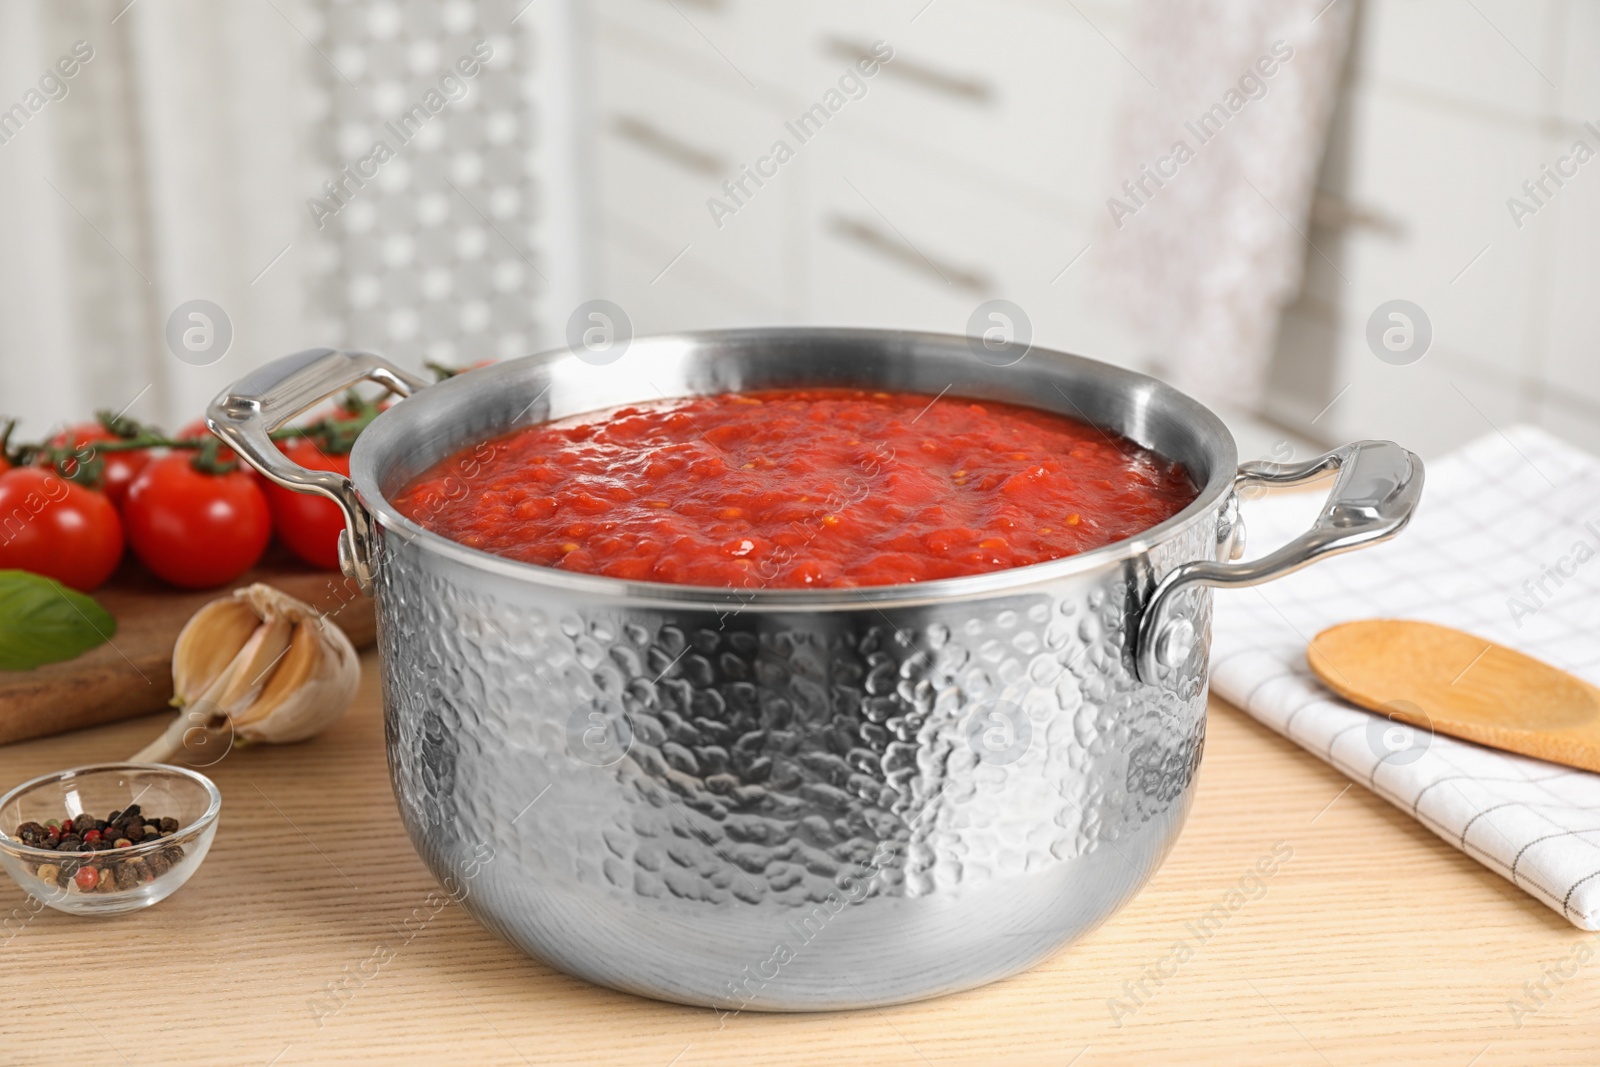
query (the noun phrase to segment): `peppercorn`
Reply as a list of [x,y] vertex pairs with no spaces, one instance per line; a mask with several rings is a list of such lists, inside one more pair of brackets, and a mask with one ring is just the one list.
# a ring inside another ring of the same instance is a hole
[[66,852],[80,851],[82,844],[82,840],[75,836],[69,834],[60,838],[59,844],[56,846],[56,850]]
[[43,864],[38,867],[35,873],[40,879],[48,884],[57,884],[60,876],[60,870],[59,866],[51,864]]
[[131,847],[132,841],[125,837],[119,837],[113,842],[113,846],[118,849]]
[[99,870],[92,866],[87,866],[78,870],[72,880],[79,890],[86,892],[94,890],[98,884],[100,875]]
[[180,827],[178,822],[175,818],[165,817],[160,820],[160,829],[165,833],[175,832]]

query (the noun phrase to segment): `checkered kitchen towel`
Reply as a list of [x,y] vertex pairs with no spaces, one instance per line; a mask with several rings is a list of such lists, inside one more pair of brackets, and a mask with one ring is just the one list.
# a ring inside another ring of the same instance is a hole
[[[1418,819],[1435,833],[1553,908],[1581,929],[1600,930],[1600,776],[1405,728],[1337,698],[1311,675],[1304,658],[1308,640],[1329,625],[1369,617],[1413,618],[1450,625],[1525,652],[1600,685],[1600,460],[1526,425],[1487,435],[1429,466],[1421,505],[1411,525],[1392,542],[1333,558],[1265,586],[1217,594],[1212,674],[1213,691]],[[1272,494],[1244,504],[1250,555],[1261,554],[1305,529],[1321,504],[1320,494]]]

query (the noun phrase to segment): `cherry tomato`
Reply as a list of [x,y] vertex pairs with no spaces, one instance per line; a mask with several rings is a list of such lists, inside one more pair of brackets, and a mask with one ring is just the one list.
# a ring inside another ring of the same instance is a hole
[[[120,440],[116,435],[98,423],[86,423],[72,427],[52,437],[49,443],[52,447],[74,449],[74,454],[85,461],[98,458],[104,461],[99,489],[115,505],[120,507],[126,496],[128,486],[150,460],[149,450],[103,451],[92,447],[99,442]],[[73,461],[69,461],[67,473],[72,474]]]
[[21,569],[53,578],[80,591],[90,591],[104,582],[116,568],[123,550],[123,528],[115,507],[103,495],[63,479],[53,471],[26,466],[0,474],[0,569]]
[[184,588],[208,588],[226,583],[249,569],[260,557],[271,537],[271,521],[266,501],[253,476],[241,469],[217,476],[194,468],[190,450],[173,452],[148,464],[130,487],[123,509],[129,543],[142,562],[162,579]]
[[[339,506],[324,497],[292,491],[269,482],[265,486],[267,500],[272,513],[273,527],[278,537],[297,557],[314,566],[325,569],[339,569],[338,538],[346,523]],[[308,439],[300,439],[278,445],[289,459],[305,468],[332,471],[348,476],[350,469],[349,456],[345,454],[326,454]]]

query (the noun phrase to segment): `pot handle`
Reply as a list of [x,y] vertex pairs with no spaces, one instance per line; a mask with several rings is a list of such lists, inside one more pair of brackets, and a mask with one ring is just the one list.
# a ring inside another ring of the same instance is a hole
[[[1175,567],[1156,586],[1146,604],[1138,635],[1135,662],[1138,678],[1147,684],[1170,686],[1198,644],[1197,598],[1185,594],[1203,587],[1255,586],[1295,571],[1322,558],[1387,540],[1399,533],[1412,517],[1424,486],[1424,468],[1419,457],[1391,441],[1358,441],[1299,464],[1252,461],[1239,466],[1234,482],[1234,493],[1253,487],[1286,487],[1305,483],[1332,469],[1339,472],[1325,505],[1312,528],[1266,556],[1243,563],[1192,561]],[[1219,537],[1234,541],[1234,558],[1243,550],[1236,519],[1225,520]],[[1230,500],[1230,516],[1238,505]]]
[[339,538],[339,557],[343,573],[354,580],[364,594],[373,592],[375,545],[372,516],[362,504],[350,478],[332,471],[311,470],[289,460],[275,445],[268,435],[312,406],[363,380],[381,383],[404,398],[431,383],[372,353],[319,348],[288,355],[258,368],[215,398],[208,407],[205,420],[208,428],[265,477],[286,489],[322,495],[338,504],[347,523]]

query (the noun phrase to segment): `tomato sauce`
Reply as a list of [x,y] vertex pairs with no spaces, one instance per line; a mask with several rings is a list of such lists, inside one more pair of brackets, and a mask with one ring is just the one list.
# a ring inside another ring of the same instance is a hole
[[840,587],[909,583],[981,573],[1057,559],[1118,541],[1165,521],[1198,494],[1184,467],[1083,422],[1028,407],[918,394],[816,388],[687,398],[582,415],[513,431],[447,458],[406,486],[393,502],[403,514],[437,533],[477,549],[545,566],[635,580],[748,588]]

